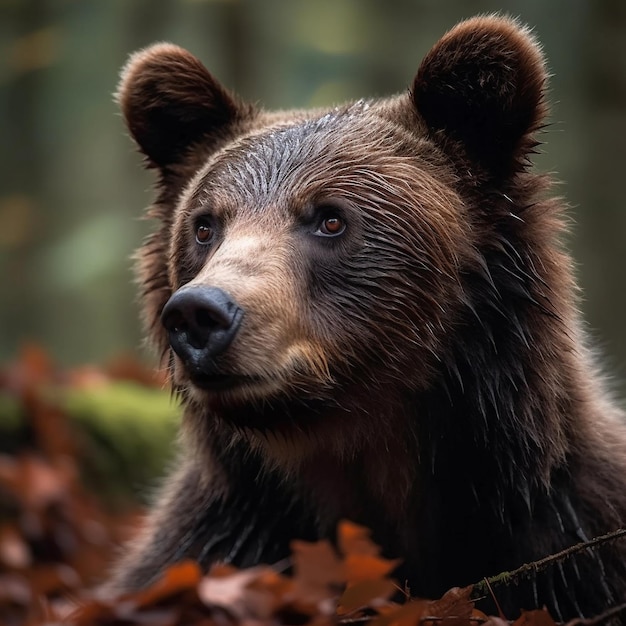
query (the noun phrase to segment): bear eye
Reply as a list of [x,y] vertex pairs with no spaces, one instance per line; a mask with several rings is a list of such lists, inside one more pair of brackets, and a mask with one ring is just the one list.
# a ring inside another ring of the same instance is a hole
[[337,214],[326,214],[323,218],[314,234],[319,236],[330,237],[334,237],[340,235],[345,231],[346,225],[345,220]]
[[212,240],[214,235],[214,230],[213,228],[207,219],[201,219],[196,222],[195,231],[196,241],[198,244],[205,245],[210,244]]

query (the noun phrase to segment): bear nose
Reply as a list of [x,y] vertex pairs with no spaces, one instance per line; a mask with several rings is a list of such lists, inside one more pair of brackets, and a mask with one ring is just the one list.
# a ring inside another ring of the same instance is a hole
[[244,312],[224,290],[214,287],[191,286],[182,288],[175,292],[166,304],[161,315],[162,324],[168,332],[170,344],[177,355],[187,363],[199,368],[205,362],[207,357],[212,358],[225,350],[236,335]]

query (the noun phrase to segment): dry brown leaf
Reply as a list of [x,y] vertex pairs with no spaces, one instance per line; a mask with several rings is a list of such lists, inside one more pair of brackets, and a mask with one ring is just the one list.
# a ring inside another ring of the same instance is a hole
[[218,563],[211,566],[209,573],[204,577],[215,578],[226,578],[231,576],[237,573],[241,570],[233,565],[227,564]]
[[39,346],[35,344],[30,343],[23,346],[20,352],[19,360],[16,365],[16,369],[22,372],[23,378],[30,383],[38,384],[51,378],[54,370],[51,360],[45,351]]
[[238,570],[231,566],[219,566],[212,569],[209,575],[203,578],[199,583],[197,588],[199,599],[208,606],[214,606],[222,608],[240,619],[249,614],[249,608],[246,598],[248,585],[260,575],[261,568],[252,568],[244,570]]
[[118,380],[132,381],[147,386],[160,388],[167,384],[167,374],[165,370],[157,370],[147,367],[143,364],[134,356],[128,354],[124,354],[118,356],[109,362],[105,369],[110,378]]
[[31,565],[32,561],[32,555],[29,547],[15,527],[5,523],[0,529],[0,564],[12,569],[22,569]]
[[364,607],[376,608],[381,602],[389,600],[397,590],[397,588],[393,580],[380,578],[376,580],[365,580],[349,585],[340,598],[337,613],[343,615]]
[[355,554],[362,555],[378,556],[380,553],[380,547],[371,541],[371,531],[365,527],[358,525],[346,520],[342,520],[339,524],[337,533],[338,545],[342,554],[346,556]]
[[27,575],[34,594],[42,597],[55,595],[66,591],[80,587],[82,582],[80,577],[74,569],[68,565],[61,563],[39,563],[35,568],[28,570]]
[[64,375],[64,383],[72,388],[81,389],[86,389],[101,388],[109,384],[110,380],[108,376],[100,369],[92,365],[85,365],[74,369]]
[[498,616],[491,616],[493,617],[486,618],[482,626],[510,626],[510,622]]
[[308,603],[316,604],[321,601],[336,597],[346,581],[344,566],[329,542],[323,541],[312,543],[301,541],[293,541],[291,545],[293,554],[295,592],[299,600]]
[[363,581],[380,579],[389,575],[399,564],[399,560],[388,560],[368,554],[353,553],[348,555],[344,561],[346,580],[350,583],[355,583]]
[[[491,619],[501,620],[506,626],[510,626],[508,622],[505,618],[501,617],[491,617],[486,614],[478,609],[474,608],[471,613],[470,620],[475,622],[478,624],[482,624],[487,622]],[[492,626],[501,626],[496,621]]]
[[55,615],[56,620],[63,624],[74,626],[93,626],[107,622],[107,618],[114,617],[115,601],[108,601],[92,599],[86,602],[82,602],[79,606],[69,608],[63,604],[61,608]]
[[29,452],[13,458],[0,454],[0,484],[29,511],[41,511],[51,504],[61,501],[69,495],[74,476],[71,465],[66,463],[55,466],[42,458]]
[[[117,624],[126,626],[130,621],[130,624],[138,626],[175,626],[181,623],[180,616],[180,611],[176,608],[162,608],[146,610],[139,612],[132,612],[128,614],[122,612],[118,606],[113,613],[114,619],[107,622],[109,624]],[[94,626],[88,625],[85,622],[85,626]]]
[[393,607],[382,607],[379,611],[379,615],[371,621],[370,626],[416,626],[424,615],[428,615],[429,610],[432,603],[427,600],[412,600],[404,604]]
[[146,589],[138,593],[123,597],[136,607],[144,607],[149,606],[181,592],[196,589],[201,578],[201,572],[198,564],[192,561],[185,561],[168,568],[160,579]]
[[298,615],[300,620],[309,615],[301,606],[297,606],[294,580],[278,573],[269,567],[265,566],[242,570],[229,566],[216,566],[198,585],[198,597],[207,606],[220,607],[243,624],[250,620],[257,622],[269,620],[282,612],[287,612],[291,615]]
[[33,601],[33,592],[27,580],[22,575],[8,574],[0,574],[0,607],[11,604],[16,605],[29,606]]
[[0,486],[12,494],[16,491],[18,478],[17,479],[16,459],[6,454],[0,454]]
[[131,600],[115,600],[106,602],[94,600],[80,606],[81,607],[74,611],[57,617],[57,622],[71,626],[113,626],[117,625],[132,626],[175,626],[181,623],[180,618],[181,611],[178,606],[140,609]]
[[280,609],[290,605],[294,599],[294,582],[292,578],[280,574],[269,568],[265,568],[249,585],[247,591],[249,602],[253,608],[255,614],[261,619],[267,619],[271,616],[275,615]]
[[412,600],[397,608],[380,607],[379,616],[373,620],[371,626],[415,626],[419,624],[432,624],[444,620],[445,626],[475,626],[486,618],[484,614],[474,608],[470,598],[472,587],[453,588],[444,594],[441,599],[432,601],[428,600]]
[[23,500],[26,506],[35,510],[40,510],[53,503],[63,500],[69,493],[73,476],[67,467],[54,467],[42,459],[32,455],[24,455],[18,459],[16,482]]
[[430,610],[430,614],[436,617],[449,619],[454,618],[460,618],[466,620],[470,618],[474,609],[474,604],[470,599],[473,588],[471,585],[463,588],[454,587],[449,590],[443,595],[441,599],[431,602]]
[[518,619],[514,622],[513,626],[556,626],[556,622],[545,609],[538,609],[540,610],[523,611]]

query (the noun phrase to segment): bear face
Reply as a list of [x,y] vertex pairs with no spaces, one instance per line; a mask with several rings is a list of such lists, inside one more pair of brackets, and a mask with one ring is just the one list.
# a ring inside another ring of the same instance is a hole
[[[223,407],[279,398],[335,401],[353,383],[381,391],[402,380],[401,393],[427,387],[445,350],[444,344],[462,317],[466,298],[461,275],[481,270],[480,225],[470,213],[474,201],[465,189],[468,180],[496,180],[519,169],[528,138],[542,118],[543,62],[528,35],[506,20],[479,20],[460,26],[440,42],[419,69],[412,92],[394,99],[358,103],[327,111],[269,114],[238,102],[190,54],[171,45],[159,45],[133,56],[125,72],[119,97],[129,128],[145,154],[162,175],[161,198],[156,211],[165,224],[141,257],[141,277],[147,292],[147,315],[159,346],[168,346],[168,332],[158,323],[168,297],[180,288],[218,287],[242,316],[227,348],[216,354],[180,347],[173,350],[173,382],[196,402]],[[238,411],[239,424],[254,429],[291,428],[291,419],[269,425],[253,414]],[[178,308],[170,319],[169,335],[190,346],[185,331],[172,331],[184,321]],[[331,219],[339,231],[325,229]]]
[[[214,156],[190,183],[177,208],[170,251],[170,280],[175,289],[210,286],[223,290],[242,308],[242,320],[229,346],[215,355],[207,349],[195,379],[183,349],[175,367],[175,381],[181,385],[187,380],[205,392],[207,403],[217,394],[223,404],[242,403],[277,396],[331,399],[354,378],[373,386],[383,386],[418,362],[423,363],[406,382],[409,389],[426,384],[428,364],[440,351],[442,328],[454,314],[452,303],[459,301],[459,272],[463,257],[471,254],[461,221],[462,203],[441,179],[442,169],[433,164],[438,155],[383,118],[379,121],[366,104],[358,104],[313,120],[276,128],[237,141]],[[222,385],[223,377],[230,376],[229,384]]]
[[[321,110],[270,113],[242,102],[227,91],[188,51],[163,43],[134,54],[123,72],[118,97],[129,131],[158,177],[157,198],[149,212],[160,224],[137,255],[147,331],[162,353],[184,407],[185,452],[148,521],[148,527],[119,568],[111,587],[123,591],[147,585],[170,562],[194,557],[205,567],[218,560],[244,566],[286,558],[290,539],[332,537],[338,520],[348,517],[369,527],[387,554],[405,559],[401,574],[416,595],[437,597],[454,585],[467,585],[623,525],[626,518],[626,428],[586,349],[577,311],[570,259],[561,247],[561,202],[547,196],[550,181],[528,167],[546,112],[544,96],[546,73],[539,47],[527,30],[506,17],[480,17],[463,22],[446,34],[423,60],[407,94]],[[626,553],[604,547],[497,596],[506,611],[549,605],[557,618],[596,614],[626,594]]]

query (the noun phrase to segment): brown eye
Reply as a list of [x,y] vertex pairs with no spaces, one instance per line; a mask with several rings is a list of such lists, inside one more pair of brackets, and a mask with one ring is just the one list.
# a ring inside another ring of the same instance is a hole
[[207,221],[203,220],[197,223],[196,228],[196,240],[198,244],[205,245],[210,243],[213,238],[214,231],[210,224]]
[[319,227],[315,234],[330,237],[337,236],[343,233],[346,227],[345,221],[340,217],[336,215],[327,215],[320,223]]

